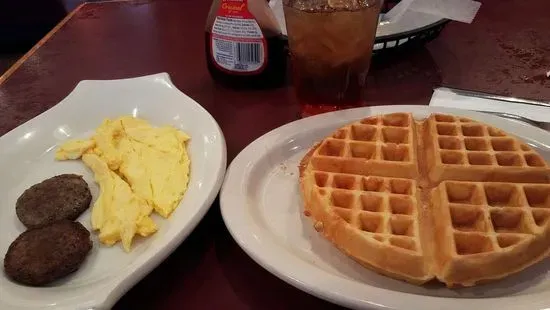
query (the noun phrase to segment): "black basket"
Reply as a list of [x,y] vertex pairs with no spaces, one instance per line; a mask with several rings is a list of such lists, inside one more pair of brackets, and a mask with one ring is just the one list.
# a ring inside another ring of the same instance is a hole
[[[373,54],[378,54],[386,52],[391,50],[395,50],[416,45],[422,45],[436,38],[450,20],[446,19],[442,19],[424,27],[405,32],[384,36],[376,37]],[[386,13],[397,4],[401,0],[386,0],[381,10],[382,13]]]

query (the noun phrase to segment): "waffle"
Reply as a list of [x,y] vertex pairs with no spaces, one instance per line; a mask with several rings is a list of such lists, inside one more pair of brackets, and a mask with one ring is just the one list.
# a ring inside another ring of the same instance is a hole
[[431,115],[426,120],[416,121],[407,112],[370,117],[340,128],[311,149],[300,162],[300,182],[306,215],[312,218],[315,228],[338,248],[364,266],[391,277],[417,284],[422,284],[435,278],[450,286],[469,286],[507,276],[537,262],[550,253],[550,169],[539,154],[527,145],[498,129],[469,119],[440,114]]

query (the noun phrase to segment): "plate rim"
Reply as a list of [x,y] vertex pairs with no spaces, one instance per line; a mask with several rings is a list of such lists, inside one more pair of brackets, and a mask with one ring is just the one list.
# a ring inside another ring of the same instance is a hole
[[[550,133],[536,127],[480,112],[452,108],[417,105],[388,105],[386,106],[364,107],[322,114],[288,123],[272,130],[256,139],[244,148],[229,165],[220,194],[220,205],[222,217],[229,232],[238,245],[258,264],[280,279],[299,289],[322,299],[348,307],[359,308],[388,309],[411,309],[411,305],[429,302],[436,303],[435,308],[455,306],[461,309],[467,306],[489,306],[501,300],[511,300],[524,299],[530,295],[543,295],[545,292],[516,296],[505,296],[485,298],[461,298],[430,296],[420,295],[363,285],[336,275],[321,270],[313,275],[304,273],[304,269],[315,270],[314,266],[302,261],[290,252],[283,251],[285,247],[274,242],[269,243],[270,235],[262,236],[258,234],[263,228],[256,229],[254,225],[258,226],[246,210],[249,199],[245,197],[238,197],[244,195],[242,186],[256,162],[248,158],[257,145],[275,144],[276,136],[283,135],[282,139],[288,138],[282,134],[296,126],[306,132],[309,127],[316,128],[314,124],[325,121],[334,122],[338,119],[345,123],[371,115],[403,111],[427,114],[437,112],[468,116],[472,117],[479,116],[487,121],[491,120],[525,128],[547,140],[550,146]],[[347,296],[343,290],[332,285],[331,291],[319,287],[318,283],[333,283],[333,281],[343,284],[365,287],[364,293],[372,293],[367,300],[354,297]],[[288,269],[282,268],[282,264],[270,257],[274,253],[286,259],[294,258],[293,264],[303,268],[294,268],[291,275]],[[523,300],[522,307],[529,306],[535,309],[542,309],[545,305],[543,301],[535,301]],[[516,309],[511,303],[503,304],[504,309]],[[247,221],[239,219],[248,215]],[[255,158],[262,158],[256,151]],[[460,306],[455,305],[457,301],[461,302]],[[380,293],[387,296],[380,298]],[[420,309],[427,309],[424,304]],[[249,225],[239,225],[244,222]]]
[[99,84],[129,83],[153,80],[162,82],[182,100],[183,104],[191,106],[205,116],[213,132],[219,137],[219,141],[214,145],[217,150],[213,153],[213,161],[209,166],[213,167],[212,172],[213,176],[210,183],[210,188],[204,190],[205,199],[195,213],[189,216],[188,225],[182,226],[171,239],[166,240],[164,244],[147,259],[125,272],[112,277],[99,283],[91,284],[97,287],[92,294],[85,294],[83,299],[76,298],[65,304],[59,305],[24,305],[10,303],[8,299],[3,299],[0,293],[0,306],[13,307],[24,309],[48,308],[63,309],[74,309],[75,304],[91,309],[99,309],[110,308],[129,290],[166,259],[194,230],[204,217],[216,198],[222,185],[227,167],[227,145],[223,132],[214,117],[202,106],[175,86],[167,72],[117,79],[101,80],[81,80],[66,96],[53,106],[0,136],[0,145],[9,141],[35,124],[39,126],[43,119],[55,113],[61,113],[64,107],[71,104],[71,98],[90,84],[97,88]]

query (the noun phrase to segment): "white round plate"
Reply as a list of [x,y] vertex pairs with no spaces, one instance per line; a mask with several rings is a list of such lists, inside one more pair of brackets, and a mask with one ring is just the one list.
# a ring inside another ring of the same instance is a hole
[[469,117],[498,127],[521,138],[539,151],[546,159],[550,161],[550,133],[531,126],[490,115],[471,111],[424,106],[380,106],[348,110],[320,115],[296,121],[269,132],[246,147],[235,159],[229,167],[220,197],[222,216],[232,236],[245,251],[259,264],[278,277],[302,290],[326,300],[352,308],[375,309],[404,309],[408,310],[453,309],[541,309],[550,307],[550,263],[548,259],[520,273],[497,282],[477,287],[451,290],[439,285],[416,286],[380,275],[364,268],[338,250],[313,229],[310,220],[304,217],[298,182],[298,163],[311,146],[344,124],[372,115],[399,112],[412,112],[415,118],[423,118],[434,112],[447,113]]
[[[55,148],[67,139],[89,137],[105,118],[113,118],[124,115],[132,115],[146,119],[154,126],[173,125],[192,136],[188,146],[191,162],[189,187],[179,206],[168,219],[154,216],[159,229],[153,236],[144,239],[136,238],[130,253],[125,253],[119,243],[110,248],[98,243],[97,234],[92,233],[93,249],[79,270],[69,276],[46,287],[31,287],[20,285],[8,279],[2,271],[0,275],[0,309],[109,309],[128,290],[161,262],[181,243],[200,221],[215,198],[222,183],[226,165],[226,147],[223,135],[218,125],[211,115],[198,104],[175,87],[166,73],[129,79],[98,81],[83,81],[64,99],[51,109],[13,130],[0,138],[0,231],[0,255],[4,256],[10,244],[25,228],[15,215],[15,202],[25,189],[34,184],[57,174],[74,173],[83,175],[90,187],[94,202],[98,194],[98,187],[93,179],[93,174],[79,161],[54,161]],[[90,230],[90,209],[77,219]]]

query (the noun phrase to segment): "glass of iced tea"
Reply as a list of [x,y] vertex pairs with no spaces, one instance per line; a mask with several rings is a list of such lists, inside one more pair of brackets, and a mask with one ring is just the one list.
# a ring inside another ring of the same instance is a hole
[[365,104],[364,98],[366,78],[370,63],[381,4],[381,0],[283,0],[289,45],[291,57],[292,79],[296,96],[301,106],[303,117],[320,113],[342,109],[361,106]]

